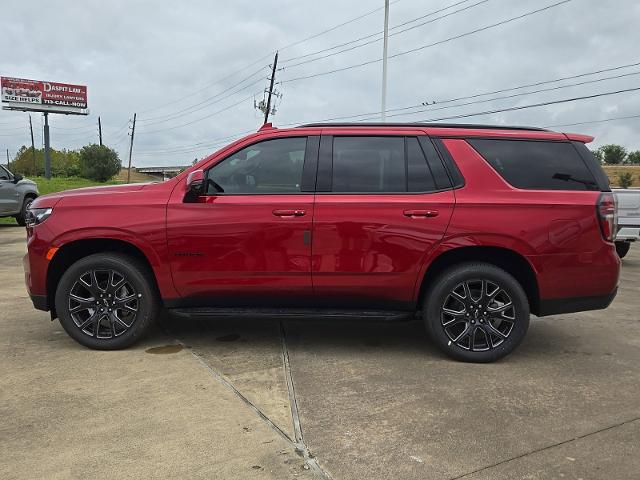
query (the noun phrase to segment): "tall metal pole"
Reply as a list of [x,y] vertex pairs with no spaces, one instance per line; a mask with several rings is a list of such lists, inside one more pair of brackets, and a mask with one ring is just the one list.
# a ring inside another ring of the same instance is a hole
[[273,90],[275,77],[276,69],[278,58],[278,52],[276,52],[272,69],[272,73],[270,81],[270,85],[268,95],[267,103],[265,113],[264,123],[266,124],[268,121],[269,112],[270,112],[271,101]]
[[103,145],[102,136],[101,119],[99,115],[98,117],[98,125],[99,139],[99,143],[101,147]]
[[387,83],[387,76],[388,44],[388,32],[389,10],[389,0],[385,0],[384,34],[383,45],[383,60],[382,83],[381,113],[381,118],[382,122],[386,122],[386,105]]
[[136,113],[134,113],[132,129],[130,146],[128,163],[127,178],[127,183],[130,183],[131,163],[132,159],[132,151],[134,139],[136,120]]
[[29,115],[30,136],[31,136],[32,151],[33,163],[34,171],[33,175],[37,177],[37,166],[35,148],[34,138],[33,131],[31,115]]
[[46,180],[51,178],[51,169],[50,146],[50,140],[48,118],[48,112],[44,112],[44,144],[45,176]]
[[10,169],[10,164],[9,149],[6,149],[6,157],[7,161],[6,166],[7,164],[7,169]]

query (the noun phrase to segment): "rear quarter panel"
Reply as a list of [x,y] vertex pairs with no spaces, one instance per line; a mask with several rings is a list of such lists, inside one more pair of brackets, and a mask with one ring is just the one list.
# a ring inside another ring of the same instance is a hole
[[536,273],[541,299],[603,295],[612,292],[618,283],[619,262],[612,243],[603,242],[595,212],[596,205],[600,192],[592,191],[523,190],[512,187],[463,139],[444,139],[445,145],[454,158],[465,179],[465,186],[456,191],[456,206],[446,235],[441,246],[442,251],[457,247],[477,245],[502,247],[515,251],[526,258]]

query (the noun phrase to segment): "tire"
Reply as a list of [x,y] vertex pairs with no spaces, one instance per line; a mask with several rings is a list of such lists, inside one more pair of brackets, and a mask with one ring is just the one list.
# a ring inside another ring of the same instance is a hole
[[429,336],[439,349],[454,359],[467,362],[487,363],[503,358],[514,350],[522,341],[528,329],[530,318],[530,311],[528,299],[522,287],[514,277],[505,271],[491,264],[483,263],[465,263],[454,266],[440,274],[427,290],[424,302],[424,318]]
[[34,197],[28,196],[29,197],[25,197],[20,213],[14,217],[19,225],[22,226],[26,226],[26,218],[27,210],[30,205],[34,200]]
[[141,339],[148,331],[159,311],[159,299],[155,286],[148,280],[153,274],[148,268],[136,259],[122,254],[112,253],[99,253],[82,258],[68,268],[58,284],[55,296],[56,311],[61,325],[70,336],[79,343],[89,348],[103,350],[114,350],[126,348]]
[[621,259],[625,257],[629,251],[630,250],[631,242],[621,241],[616,241],[615,244],[616,251],[618,255]]

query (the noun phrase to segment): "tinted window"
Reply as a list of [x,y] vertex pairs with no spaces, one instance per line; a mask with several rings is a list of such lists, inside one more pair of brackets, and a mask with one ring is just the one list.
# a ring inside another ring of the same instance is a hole
[[413,137],[407,137],[407,161],[408,183],[408,192],[424,192],[436,190],[436,185],[425,156],[417,138]]
[[334,137],[333,154],[332,191],[337,192],[406,192],[404,149],[404,137]]
[[482,139],[470,139],[468,141],[506,181],[515,187],[523,189],[562,190],[597,190],[598,187],[593,176],[572,144],[568,142],[558,142]]
[[307,137],[296,137],[269,140],[254,144],[243,149],[211,168],[208,173],[207,194],[214,194],[221,191],[225,193],[255,194],[266,193],[292,193],[301,191],[302,175]]

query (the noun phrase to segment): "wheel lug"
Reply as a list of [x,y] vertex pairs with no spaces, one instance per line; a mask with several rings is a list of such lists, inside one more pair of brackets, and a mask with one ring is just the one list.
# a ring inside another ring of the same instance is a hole
[[471,320],[471,323],[474,324],[475,324],[475,320]]

